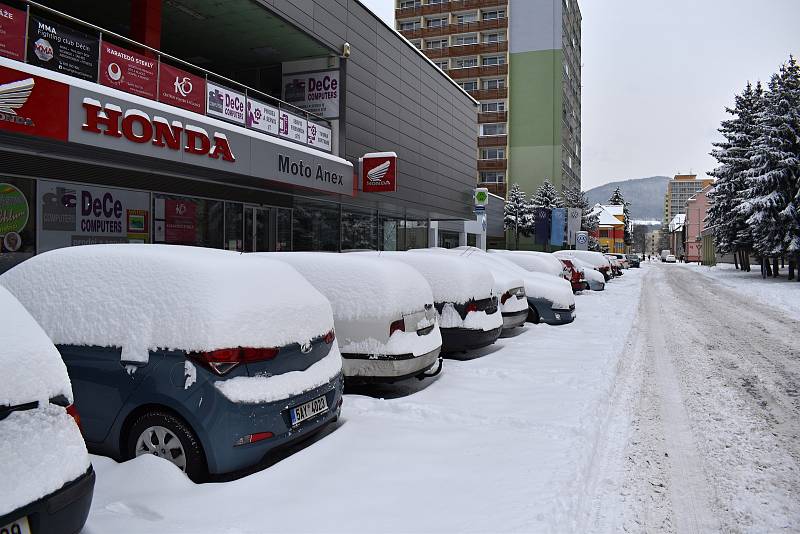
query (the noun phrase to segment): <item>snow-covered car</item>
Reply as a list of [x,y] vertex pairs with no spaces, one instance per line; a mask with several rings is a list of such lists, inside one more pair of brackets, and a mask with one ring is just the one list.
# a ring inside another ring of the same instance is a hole
[[491,262],[491,270],[503,270],[512,276],[521,278],[524,284],[528,309],[528,321],[535,323],[542,322],[553,325],[558,325],[572,322],[575,317],[575,300],[570,283],[559,277],[536,271],[530,271],[511,261],[506,254],[486,253],[478,249],[473,249],[476,254],[483,254],[482,258],[487,262]]
[[528,309],[523,280],[503,270],[493,270],[491,262],[486,261],[484,251],[473,247],[460,247],[453,249],[435,247],[424,249],[414,249],[407,251],[414,253],[440,253],[460,256],[481,264],[488,268],[494,280],[494,290],[496,295],[500,295],[499,300],[500,311],[503,318],[503,330],[509,330],[522,326],[527,319]]
[[433,296],[429,285],[419,272],[403,263],[351,254],[341,254],[318,252],[277,252],[257,255],[286,262],[292,266],[329,300],[333,311],[337,341],[342,354],[344,374],[347,382],[390,382],[414,376],[423,377],[438,361],[443,340],[436,319]]
[[95,477],[77,422],[78,415],[71,403],[73,398],[69,377],[57,350],[42,329],[12,294],[0,286],[0,318],[3,326],[0,330],[0,387],[0,531],[4,534],[27,534],[36,533],[71,534],[79,532],[85,523],[92,501]]
[[584,268],[580,266],[575,262],[573,260],[564,258],[565,259],[560,259],[569,273],[569,278],[567,279],[570,283],[574,292],[583,291],[581,290],[590,289],[585,276]]
[[564,259],[572,262],[578,268],[582,269],[583,276],[590,290],[595,291],[603,291],[605,287],[605,278],[601,272],[592,265],[582,260],[575,257],[567,258],[565,257]]
[[630,263],[627,258],[626,255],[618,253],[609,253],[605,255],[611,258],[616,259],[622,269],[627,269],[630,267]]
[[664,260],[667,263],[676,263],[676,259],[675,255],[671,254],[667,254]]
[[612,274],[616,277],[623,276],[623,266],[621,262],[615,257],[609,254],[605,254],[606,259],[610,263],[611,267]]
[[230,472],[257,465],[270,450],[314,433],[339,417],[343,389],[342,362],[335,339],[333,318],[329,302],[288,264],[219,250],[180,246],[120,244],[62,248],[37,255],[1,275],[0,282],[26,307],[55,344],[69,372],[82,424],[83,435],[90,450],[122,460],[149,453],[169,460],[196,482],[211,474]]
[[552,275],[557,276],[569,281],[569,275],[567,270],[563,264],[559,259],[550,254],[532,251],[522,251],[516,250],[512,251],[500,249],[490,249],[487,253],[494,254],[499,254],[505,256],[511,261],[518,264],[528,271],[539,272]]
[[591,265],[602,274],[606,282],[611,279],[613,275],[610,262],[602,253],[593,251],[577,250],[563,250],[552,253],[557,257],[576,258]]
[[442,353],[461,352],[490,345],[496,341],[502,332],[503,322],[498,304],[500,299],[494,294],[494,280],[489,271],[481,266],[456,257],[452,257],[441,254],[423,254],[407,252],[365,252],[355,253],[399,261],[414,268],[426,279],[433,293],[434,302],[442,338]]

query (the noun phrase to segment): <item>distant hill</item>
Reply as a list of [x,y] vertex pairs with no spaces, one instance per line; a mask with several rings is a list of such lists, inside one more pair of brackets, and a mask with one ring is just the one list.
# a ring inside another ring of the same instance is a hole
[[626,201],[630,203],[630,215],[633,220],[646,220],[661,221],[663,217],[664,203],[664,197],[667,187],[667,182],[672,178],[665,176],[653,176],[651,177],[612,182],[586,191],[590,204],[601,203],[606,203],[615,189],[619,187]]

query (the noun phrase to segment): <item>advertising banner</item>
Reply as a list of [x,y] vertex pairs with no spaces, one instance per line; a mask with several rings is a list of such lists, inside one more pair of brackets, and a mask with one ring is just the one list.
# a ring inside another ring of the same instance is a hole
[[279,112],[277,108],[268,105],[248,97],[247,102],[247,121],[246,126],[255,130],[270,134],[279,135]]
[[564,242],[565,221],[566,215],[566,209],[562,208],[553,208],[551,211],[551,221],[550,244],[556,246],[562,246]]
[[397,155],[393,152],[387,152],[383,153],[373,153],[365,154],[360,160],[362,191],[367,192],[393,192],[397,190]]
[[576,234],[580,229],[582,212],[580,208],[567,208],[567,245],[575,245],[575,240]]
[[101,45],[100,60],[100,73],[99,80],[101,84],[133,94],[155,100],[157,96],[157,61],[147,57],[103,41]]
[[307,122],[307,142],[309,146],[322,149],[330,152],[332,148],[332,134],[331,129],[321,125],[311,122]]
[[0,66],[0,129],[24,134],[55,139],[63,141],[67,140],[69,86],[61,83],[13,69]]
[[203,114],[205,109],[205,79],[181,69],[160,62],[159,69],[159,83],[158,100],[177,107],[198,113]]
[[40,211],[37,233],[40,252],[70,246],[92,244],[115,243],[145,243],[149,241],[149,211],[150,197],[149,193],[112,188],[85,186],[71,183],[40,180],[37,194]]
[[0,55],[9,58],[20,61],[24,61],[25,45],[26,17],[26,12],[1,4],[0,3]]
[[164,242],[174,244],[194,244],[196,241],[197,217],[197,206],[195,202],[183,199],[179,200],[166,199],[164,202],[164,213],[165,217],[164,224]]
[[339,85],[339,70],[321,72],[292,74],[283,76],[283,100],[292,104],[304,110],[326,118],[339,118],[339,98],[340,94]]
[[10,233],[19,233],[25,228],[30,214],[29,210],[28,201],[22,191],[13,185],[8,183],[0,183],[0,238]]
[[99,40],[97,37],[35,15],[31,15],[28,25],[27,63],[94,82],[98,79]]
[[551,228],[550,225],[550,211],[548,208],[538,207],[534,209],[535,235],[534,239],[536,244],[546,244],[549,240]]
[[245,111],[246,103],[246,99],[244,94],[207,81],[206,87],[207,95],[207,105],[206,107],[207,115],[218,118],[241,125],[245,125],[246,121],[246,115]]
[[307,123],[306,119],[294,115],[283,110],[279,110],[279,135],[282,137],[305,144],[307,143]]

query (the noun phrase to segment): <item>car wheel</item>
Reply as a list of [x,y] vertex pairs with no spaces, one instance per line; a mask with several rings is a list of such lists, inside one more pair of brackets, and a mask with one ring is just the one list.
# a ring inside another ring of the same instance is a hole
[[534,306],[529,306],[527,321],[532,323],[537,324],[540,322],[540,317],[538,312],[535,308]]
[[161,411],[154,411],[142,414],[134,421],[128,434],[127,449],[129,459],[146,454],[150,454],[164,458],[172,463],[185,472],[190,479],[196,482],[201,482],[207,478],[208,472],[205,456],[198,438],[189,426],[181,419],[172,414]]

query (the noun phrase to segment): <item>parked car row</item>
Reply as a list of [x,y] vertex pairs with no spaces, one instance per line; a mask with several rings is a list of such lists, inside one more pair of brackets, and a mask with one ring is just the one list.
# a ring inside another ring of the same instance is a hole
[[[0,386],[0,438],[12,448],[0,449],[2,487],[16,488],[0,496],[0,527],[12,532],[76,532],[87,516],[95,477],[86,450],[122,461],[149,453],[168,460],[195,481],[256,466],[274,449],[313,435],[339,418],[345,384],[431,377],[442,369],[442,354],[456,355],[494,343],[502,333],[529,322],[562,325],[576,320],[575,292],[604,289],[612,265],[601,254],[567,250],[556,254],[483,250],[471,247],[390,252],[244,254],[191,247],[128,244],[70,247],[37,255],[0,276],[0,311],[8,327],[0,333],[0,365],[15,372]],[[42,432],[54,436],[69,462],[39,462],[33,436]],[[34,467],[47,472],[41,477],[27,475]],[[53,499],[66,505],[57,511],[49,504]],[[13,365],[24,357],[28,365]]]

